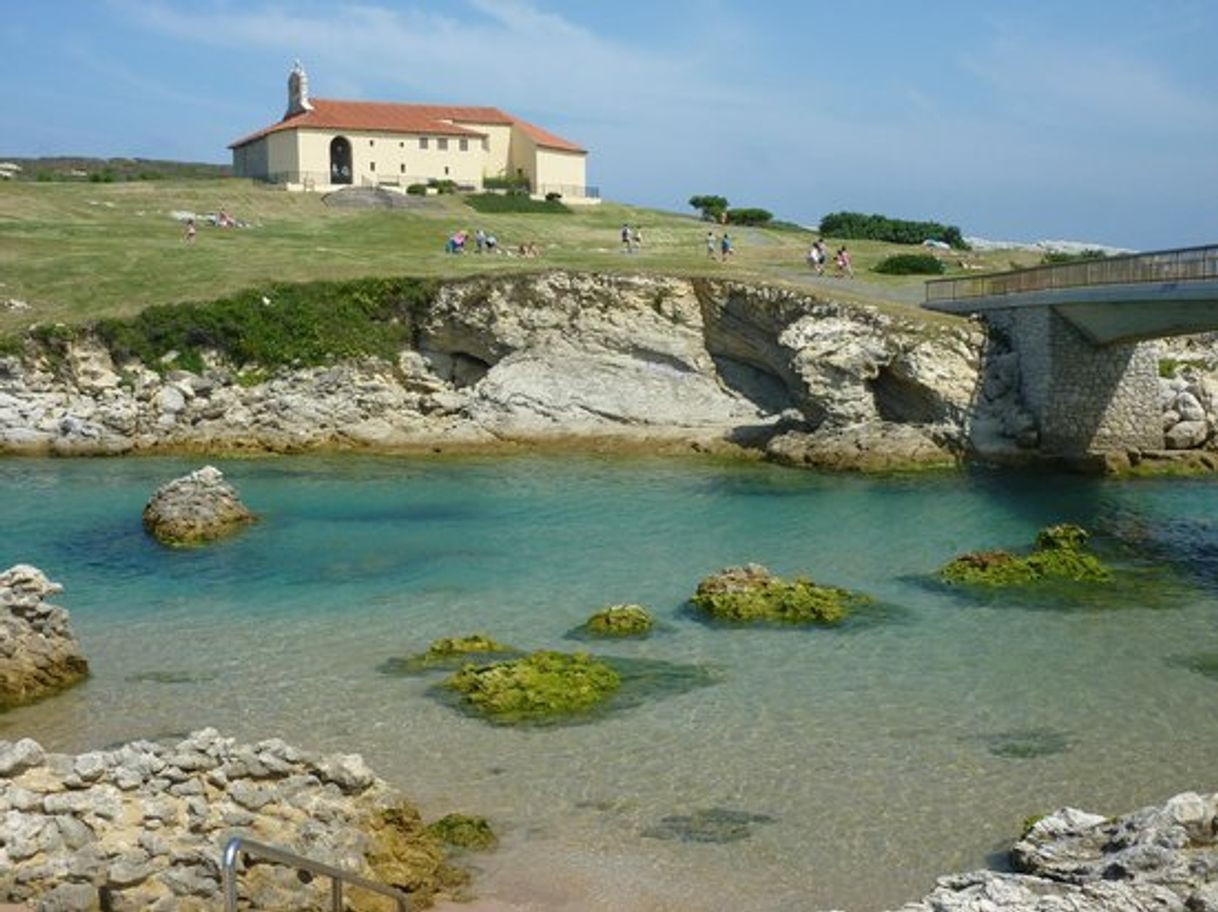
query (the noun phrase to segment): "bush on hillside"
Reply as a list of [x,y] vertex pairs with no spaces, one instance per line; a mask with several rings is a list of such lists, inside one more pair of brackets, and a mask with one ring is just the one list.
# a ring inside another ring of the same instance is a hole
[[529,179],[523,176],[512,177],[508,176],[497,176],[483,178],[483,187],[487,190],[504,190],[510,192],[521,192],[527,194],[531,191],[531,185]]
[[926,240],[936,240],[944,242],[956,249],[969,249],[958,227],[927,221],[911,221],[891,218],[878,214],[867,215],[860,213],[843,211],[829,214],[821,219],[819,229],[823,235],[846,239],[869,239],[905,244],[919,244]]
[[150,367],[159,368],[166,353],[177,352],[172,367],[195,371],[203,370],[203,352],[214,351],[237,365],[251,364],[266,368],[330,364],[345,358],[377,356],[391,360],[408,345],[419,316],[434,296],[434,284],[419,279],[364,279],[345,282],[316,282],[301,284],[277,284],[261,289],[252,289],[212,302],[154,306],[129,319],[102,319],[94,327],[118,364],[135,358]]
[[407,186],[406,193],[410,195],[426,195],[428,189],[426,184],[420,183],[412,183]]
[[706,221],[719,221],[728,208],[728,200],[724,197],[716,195],[694,195],[689,200],[689,206],[699,210],[701,218]]
[[885,258],[873,267],[873,271],[884,274],[895,275],[941,275],[945,270],[943,263],[934,256],[929,254],[898,254]]
[[449,179],[438,179],[432,178],[428,180],[428,186],[433,189],[439,194],[451,194],[455,192],[457,188],[456,182]]
[[726,211],[728,222],[737,225],[764,225],[770,222],[773,216],[769,211],[761,208],[731,208]]
[[1054,265],[1089,261],[1106,259],[1108,255],[1101,249],[1088,248],[1074,253],[1059,251],[1048,251],[1042,256],[1041,265]]
[[481,213],[523,213],[570,214],[571,210],[559,200],[535,200],[528,196],[511,193],[505,195],[492,193],[466,195],[465,201],[470,207]]

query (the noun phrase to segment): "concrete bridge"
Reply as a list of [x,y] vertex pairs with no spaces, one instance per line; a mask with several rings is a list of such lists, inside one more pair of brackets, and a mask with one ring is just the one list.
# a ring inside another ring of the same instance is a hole
[[1158,365],[1153,347],[1144,341],[1169,336],[1218,330],[1218,246],[1207,246],[1037,267],[1003,273],[928,281],[924,307],[938,311],[979,316],[1009,340],[1020,361],[1020,394],[1039,425],[1041,450],[1047,454],[1070,456],[1117,450],[1157,450],[1165,447],[1158,388]]

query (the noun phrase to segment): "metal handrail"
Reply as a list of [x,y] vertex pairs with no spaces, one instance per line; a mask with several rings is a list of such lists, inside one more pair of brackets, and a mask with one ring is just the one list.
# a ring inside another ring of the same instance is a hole
[[312,860],[292,852],[242,837],[238,836],[228,840],[222,856],[222,876],[226,912],[237,912],[237,876],[236,865],[239,855],[243,854],[286,865],[331,879],[331,912],[343,912],[343,884],[345,883],[383,895],[395,901],[399,912],[409,912],[409,897],[400,891],[336,867]]
[[932,280],[926,282],[926,303],[1087,286],[1218,279],[1218,244],[1187,248],[1117,256],[1068,263],[1047,265],[984,275]]

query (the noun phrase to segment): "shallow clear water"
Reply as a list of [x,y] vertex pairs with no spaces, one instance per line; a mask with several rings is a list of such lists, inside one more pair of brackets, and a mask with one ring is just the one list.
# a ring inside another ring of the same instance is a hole
[[[482,871],[475,890],[539,908],[656,910],[882,908],[920,897],[938,874],[996,863],[1026,817],[1065,804],[1116,814],[1188,789],[1218,791],[1218,681],[1188,667],[1188,658],[1218,650],[1218,485],[1204,481],[1118,482],[1069,477],[976,473],[909,479],[874,479],[698,461],[559,458],[428,460],[345,457],[218,461],[262,522],[234,539],[199,551],[167,551],[143,535],[139,512],[156,486],[201,464],[171,459],[0,461],[0,567],[32,562],[58,582],[94,673],[86,684],[49,701],[0,715],[0,738],[34,737],[52,750],[77,751],[137,737],[159,737],[211,725],[245,740],[279,736],[310,749],[357,751],[433,816],[455,809],[488,815],[504,839],[497,854],[472,858]],[[564,635],[597,608],[619,600],[646,603],[667,627],[651,639],[593,646],[600,653],[710,668],[719,682],[623,709],[588,724],[540,729],[499,728],[461,714],[427,694],[437,678],[392,676],[377,669],[387,659],[423,650],[435,638],[481,631],[521,648],[579,648]],[[927,585],[923,576],[962,550],[1028,544],[1039,526],[1068,519],[1099,531],[1099,546],[1151,579],[1075,603],[970,599]],[[865,620],[832,630],[712,628],[693,620],[682,607],[702,575],[748,560],[870,593],[883,604]],[[681,826],[713,810],[737,841],[717,842]]]

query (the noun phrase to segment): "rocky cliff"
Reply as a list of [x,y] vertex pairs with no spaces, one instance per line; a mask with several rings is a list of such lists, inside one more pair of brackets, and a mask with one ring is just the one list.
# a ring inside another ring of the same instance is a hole
[[724,441],[760,447],[779,433],[788,435],[776,458],[805,462],[807,451],[849,429],[863,449],[899,445],[917,460],[949,461],[967,447],[969,416],[978,392],[984,334],[973,324],[894,315],[875,308],[826,301],[785,289],[714,281],[556,273],[472,280],[443,284],[418,317],[412,343],[391,363],[383,359],[344,360],[329,366],[263,371],[210,356],[199,373],[174,369],[172,351],[160,363],[116,362],[98,338],[83,333],[57,351],[29,344],[25,355],[0,357],[0,451],[90,454],[157,450],[300,449],[322,447],[410,448],[584,439],[709,442]]

